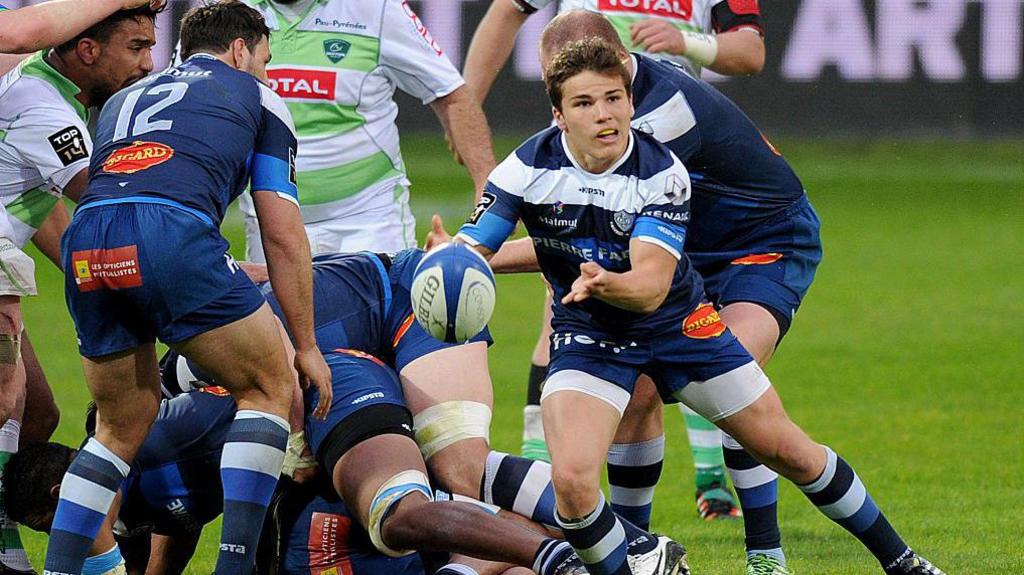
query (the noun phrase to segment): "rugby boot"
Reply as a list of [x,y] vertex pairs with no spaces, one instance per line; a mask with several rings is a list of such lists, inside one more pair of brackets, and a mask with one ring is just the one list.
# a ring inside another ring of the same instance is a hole
[[792,571],[776,558],[765,554],[754,554],[747,557],[746,570],[746,575],[793,575]]
[[665,536],[657,536],[657,546],[645,553],[634,555],[627,555],[627,561],[633,575],[689,575],[690,571],[688,565],[684,546]]
[[720,483],[711,483],[708,489],[698,489],[696,493],[696,503],[699,516],[706,521],[710,521],[718,519],[733,519],[742,517],[742,511],[737,505],[732,493]]
[[946,573],[934,566],[927,560],[912,551],[908,556],[900,560],[897,566],[887,572],[894,575],[946,575]]
[[572,553],[553,568],[552,575],[590,575],[581,559],[574,553]]

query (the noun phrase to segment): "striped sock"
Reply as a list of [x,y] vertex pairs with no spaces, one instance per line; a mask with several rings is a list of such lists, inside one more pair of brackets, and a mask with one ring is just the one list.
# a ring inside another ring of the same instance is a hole
[[4,468],[11,456],[17,452],[21,427],[19,422],[13,419],[9,419],[0,429],[0,565],[19,571],[32,571],[32,566],[23,547],[18,530],[18,524],[7,518],[4,502],[3,476]]
[[539,575],[550,575],[565,561],[574,555],[574,551],[568,542],[550,538],[544,540],[535,555],[532,570]]
[[94,438],[90,438],[77,455],[62,480],[58,504],[51,530],[43,572],[81,574],[88,552],[100,528],[120,486],[129,472],[130,466]]
[[596,509],[584,517],[568,519],[557,516],[558,525],[562,528],[565,537],[585,565],[590,575],[633,575],[626,560],[627,544],[625,529],[601,494]]
[[551,526],[556,526],[554,492],[551,480],[551,468],[550,464],[504,453],[493,451],[487,457],[481,491],[481,499],[486,502],[517,513],[540,523]]
[[778,474],[761,464],[744,450],[737,441],[727,434],[723,434],[724,459],[732,479],[743,513],[745,536],[745,543],[748,555],[761,553],[771,555],[785,564],[777,515],[778,487]]
[[272,414],[251,410],[239,410],[231,425],[222,451],[221,472],[224,495],[224,509],[220,548],[215,572],[220,575],[251,573],[254,569],[256,550],[266,511],[277,483],[282,465],[290,427],[285,420]]
[[655,489],[661,474],[665,448],[665,437],[663,435],[643,442],[611,445],[608,454],[608,477],[612,509],[621,517],[626,519],[645,531],[649,529]]
[[826,466],[819,478],[810,484],[798,486],[819,510],[859,539],[884,567],[891,565],[910,549],[892,527],[876,505],[863,484],[852,468],[829,448],[825,447],[827,457]]
[[684,404],[680,403],[679,407],[684,416],[689,441],[693,455],[696,472],[696,489],[703,491],[712,488],[713,484],[718,483],[720,487],[725,487],[725,467],[722,446],[722,439],[720,430],[712,423],[702,417]]

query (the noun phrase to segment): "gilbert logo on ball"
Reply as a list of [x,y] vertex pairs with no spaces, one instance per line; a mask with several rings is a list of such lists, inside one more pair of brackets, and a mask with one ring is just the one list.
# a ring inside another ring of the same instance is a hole
[[445,243],[425,254],[415,270],[411,291],[413,312],[419,324],[432,336],[439,340],[451,343],[460,343],[471,339],[484,329],[491,317],[495,301],[495,286],[493,274],[485,259],[473,249],[463,244]]

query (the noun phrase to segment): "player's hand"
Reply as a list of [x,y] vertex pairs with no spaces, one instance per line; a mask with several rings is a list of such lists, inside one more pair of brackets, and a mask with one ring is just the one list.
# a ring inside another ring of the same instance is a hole
[[683,56],[686,52],[686,43],[681,31],[667,21],[653,18],[649,18],[635,23],[631,26],[630,31],[631,40],[634,45],[643,47],[646,52],[659,53],[663,52]]
[[301,386],[306,389],[311,384],[316,385],[319,392],[319,401],[312,415],[317,419],[324,420],[330,408],[333,397],[332,381],[331,372],[319,350],[315,348],[295,351],[294,365],[298,373]]
[[584,301],[595,294],[607,281],[607,271],[598,264],[594,262],[585,262],[580,265],[580,275],[573,283],[570,292],[560,300],[563,304],[567,304]]
[[148,4],[152,9],[156,10],[161,8],[166,4],[166,0],[123,0],[122,7],[123,10],[128,10],[144,6]]
[[442,219],[440,215],[434,214],[431,220],[431,230],[427,235],[425,240],[424,249],[428,251],[441,244],[451,242],[452,238],[444,228]]

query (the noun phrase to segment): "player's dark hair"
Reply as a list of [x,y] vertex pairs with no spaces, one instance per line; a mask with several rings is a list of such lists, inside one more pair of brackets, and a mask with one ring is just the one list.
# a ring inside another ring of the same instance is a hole
[[138,21],[144,17],[155,22],[157,14],[164,10],[166,4],[155,9],[148,5],[116,12],[85,30],[72,39],[54,48],[58,53],[65,53],[73,50],[82,39],[91,39],[102,44],[108,42],[111,37],[122,23],[131,20]]
[[52,487],[62,482],[63,477],[69,468],[74,450],[64,445],[56,443],[43,443],[27,446],[11,457],[4,470],[4,480],[6,512],[12,521],[24,523],[29,514],[56,507],[56,502],[51,495]]
[[269,40],[270,30],[260,12],[237,0],[223,0],[190,9],[182,19],[180,33],[181,59],[184,60],[199,52],[210,52],[214,54],[221,54],[227,51],[234,40],[240,38],[244,41],[248,50],[253,51],[265,35]]
[[544,29],[541,37],[540,50],[542,56],[550,57],[562,50],[568,43],[593,37],[602,39],[624,56],[628,53],[613,25],[606,17],[598,13],[586,10],[577,9],[562,13],[553,18]]
[[544,82],[552,105],[558,110],[562,110],[563,84],[571,78],[585,71],[590,71],[603,75],[619,77],[623,82],[626,95],[631,96],[631,78],[616,49],[602,38],[588,37],[581,40],[569,42],[556,54],[544,73]]

